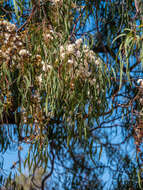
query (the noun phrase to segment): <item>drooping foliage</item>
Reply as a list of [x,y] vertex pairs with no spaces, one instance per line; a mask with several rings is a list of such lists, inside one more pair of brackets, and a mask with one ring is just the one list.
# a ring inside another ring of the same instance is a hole
[[[34,167],[41,167],[45,169],[45,174],[41,181],[40,187],[34,187],[37,188],[46,189],[49,183],[49,178],[56,185],[64,189],[102,189],[108,186],[112,190],[120,187],[127,188],[142,188],[142,166],[143,162],[142,158],[143,124],[143,86],[142,63],[142,2],[125,0],[90,1],[72,0],[54,0],[32,1],[8,0],[0,2],[0,79],[1,83],[0,88],[0,128],[1,132],[0,143],[0,149],[2,154],[10,149],[15,148],[18,150],[18,161],[14,163],[11,170],[9,180],[12,179],[11,187],[7,188],[21,188],[17,181],[18,177],[14,177],[14,169],[17,168],[21,173],[23,167],[28,167],[29,171],[33,171],[34,176]],[[104,175],[111,175],[113,180],[106,184],[106,181],[100,181]],[[29,148],[26,157],[22,158],[22,147],[26,144]],[[7,184],[2,173],[1,178],[3,185]],[[28,188],[33,188],[33,184]]]

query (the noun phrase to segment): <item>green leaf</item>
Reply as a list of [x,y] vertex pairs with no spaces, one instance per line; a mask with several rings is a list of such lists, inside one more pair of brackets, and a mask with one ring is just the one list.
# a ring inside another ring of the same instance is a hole
[[70,141],[72,137],[71,133],[70,133],[67,138],[67,145],[69,148]]
[[87,138],[87,129],[85,125],[84,127],[84,134],[86,140]]
[[116,73],[114,68],[112,66],[111,70],[112,68],[113,75],[115,79],[116,82]]
[[18,20],[19,20],[18,8],[17,1],[15,0],[13,0],[14,7],[16,16],[17,16]]
[[126,34],[124,33],[119,35],[115,38],[114,39],[112,42],[112,44],[118,39],[124,36],[126,36]]
[[141,174],[139,170],[137,173],[138,179],[138,183],[140,188],[142,189],[141,182]]
[[45,105],[45,111],[47,117],[48,114],[48,95],[47,93]]

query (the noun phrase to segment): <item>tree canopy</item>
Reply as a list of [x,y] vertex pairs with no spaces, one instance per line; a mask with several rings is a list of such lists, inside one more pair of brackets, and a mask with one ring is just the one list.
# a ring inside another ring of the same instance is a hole
[[[141,0],[94,0],[37,0],[1,0],[0,5],[0,127],[0,150],[2,159],[0,167],[1,172],[0,177],[1,188],[30,190],[35,189],[91,189],[143,189],[143,149],[142,145],[143,141],[143,48],[142,44],[143,36],[142,32],[143,24],[143,4]],[[3,155],[9,150],[17,149],[18,159],[13,164],[8,177],[3,166]],[[22,154],[25,144],[29,150],[24,158]],[[29,178],[23,176],[24,167],[28,170]],[[110,178],[109,182],[101,179]],[[24,182],[30,185],[23,186]]]

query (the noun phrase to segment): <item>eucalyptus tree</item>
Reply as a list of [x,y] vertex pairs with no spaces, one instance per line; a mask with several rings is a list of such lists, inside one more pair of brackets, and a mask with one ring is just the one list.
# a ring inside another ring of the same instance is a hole
[[[130,0],[96,1],[91,0],[87,1],[83,0],[54,0],[32,1],[9,0],[0,2],[0,14],[1,18],[0,23],[0,78],[1,82],[0,91],[0,118],[1,128],[0,146],[2,154],[15,145],[18,150],[18,156],[19,160],[12,165],[11,177],[13,174],[13,168],[18,167],[20,172],[26,166],[31,170],[37,166],[42,166],[47,170],[41,181],[40,188],[43,190],[48,184],[47,180],[50,179],[59,184],[63,184],[63,189],[103,189],[106,183],[100,179],[106,171],[111,172],[112,178],[116,173],[115,182],[112,180],[110,189],[115,188],[122,183],[124,184],[124,178],[120,176],[127,176],[128,187],[133,188],[130,182],[130,173],[134,172],[135,176],[134,180],[138,180],[138,189],[142,186],[142,143],[143,127],[142,110],[143,102],[142,100],[143,92],[142,59],[142,2],[138,3]],[[24,162],[20,153],[24,144],[30,147]],[[134,150],[136,153],[136,160],[132,158],[129,152],[125,153],[125,145],[128,151]],[[126,170],[124,163],[131,164],[130,170]]]

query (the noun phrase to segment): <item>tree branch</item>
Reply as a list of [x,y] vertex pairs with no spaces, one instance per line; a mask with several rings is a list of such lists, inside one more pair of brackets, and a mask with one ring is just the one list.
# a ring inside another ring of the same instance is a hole
[[44,186],[47,179],[52,175],[54,168],[54,161],[55,157],[53,151],[51,150],[52,157],[53,157],[51,161],[51,170],[48,175],[45,176],[42,181],[41,190],[44,190]]

